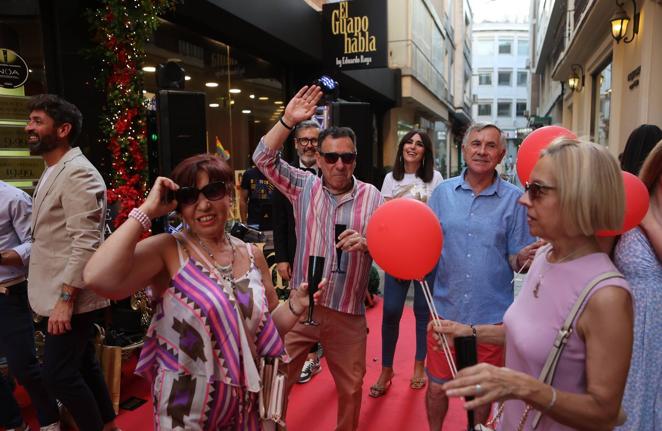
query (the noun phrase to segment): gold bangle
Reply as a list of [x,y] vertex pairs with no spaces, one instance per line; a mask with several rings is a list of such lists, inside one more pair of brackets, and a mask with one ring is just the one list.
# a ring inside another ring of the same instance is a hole
[[297,313],[294,309],[292,305],[292,303],[290,299],[287,300],[288,304],[288,307],[291,313],[296,316],[300,316],[303,314],[304,310],[300,311],[302,312]]

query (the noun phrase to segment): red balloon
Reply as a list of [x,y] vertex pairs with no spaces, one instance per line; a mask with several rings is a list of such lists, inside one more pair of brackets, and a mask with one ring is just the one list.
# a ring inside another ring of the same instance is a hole
[[388,201],[376,210],[370,219],[367,230],[367,242],[370,253],[375,262],[386,272],[396,278],[407,280],[422,280],[436,265],[440,256],[443,242],[443,235],[440,223],[431,209],[423,203],[413,199],[401,198]]
[[648,191],[644,183],[636,176],[626,171],[621,171],[623,179],[625,194],[625,211],[623,224],[621,228],[617,230],[608,230],[596,232],[598,236],[614,236],[619,235],[628,231],[639,225],[649,209],[649,196]]
[[546,126],[535,130],[528,135],[523,141],[519,148],[517,155],[516,168],[519,180],[523,184],[528,180],[532,171],[540,156],[541,151],[548,146],[555,139],[559,137],[566,137],[576,139],[576,135],[568,129],[558,126]]

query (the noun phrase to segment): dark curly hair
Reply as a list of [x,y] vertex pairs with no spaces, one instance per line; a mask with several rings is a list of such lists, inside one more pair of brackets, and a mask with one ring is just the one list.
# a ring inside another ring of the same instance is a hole
[[69,133],[69,144],[73,146],[74,143],[80,135],[82,128],[83,117],[79,109],[73,104],[54,94],[40,94],[32,97],[27,104],[27,108],[29,112],[36,111],[43,111],[54,120],[55,127],[67,123],[71,125],[71,129]]

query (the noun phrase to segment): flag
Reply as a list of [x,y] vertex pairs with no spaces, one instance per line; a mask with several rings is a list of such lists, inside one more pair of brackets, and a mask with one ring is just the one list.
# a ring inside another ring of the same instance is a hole
[[230,153],[224,148],[220,139],[218,136],[215,136],[215,144],[216,152],[225,160],[229,160],[230,156]]

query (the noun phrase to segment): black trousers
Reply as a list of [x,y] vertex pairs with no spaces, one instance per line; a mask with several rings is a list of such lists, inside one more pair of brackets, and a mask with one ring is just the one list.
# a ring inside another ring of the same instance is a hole
[[[59,420],[59,415],[56,401],[49,393],[42,379],[42,371],[36,356],[34,338],[34,327],[31,310],[28,302],[26,281],[10,287],[8,295],[0,294],[0,352],[4,352],[11,373],[27,391],[37,412],[38,419],[41,426],[47,426]],[[0,409],[4,415],[5,404],[1,403]],[[5,394],[11,396],[11,392]]]
[[101,317],[101,309],[91,312],[73,315],[71,321],[72,330],[62,335],[47,335],[46,337],[42,378],[50,392],[68,409],[81,431],[97,431],[102,430],[103,426],[114,419],[115,415],[112,404],[99,363],[96,356],[94,343],[95,331],[94,323]]

